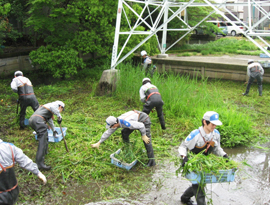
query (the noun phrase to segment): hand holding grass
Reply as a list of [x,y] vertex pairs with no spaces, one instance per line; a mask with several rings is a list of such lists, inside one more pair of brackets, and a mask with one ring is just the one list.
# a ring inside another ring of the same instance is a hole
[[91,147],[94,148],[99,148],[99,147],[101,143],[99,142],[98,142],[94,144],[91,144]]
[[145,134],[144,136],[143,134],[142,139],[146,144],[149,144],[150,142],[150,138],[148,138]]

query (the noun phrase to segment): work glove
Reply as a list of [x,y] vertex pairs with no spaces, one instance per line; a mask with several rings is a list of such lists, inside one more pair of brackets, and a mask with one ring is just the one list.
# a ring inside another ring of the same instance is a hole
[[186,155],[183,159],[182,164],[182,166],[183,168],[188,160],[188,157]]
[[99,148],[99,147],[101,143],[99,142],[98,142],[94,144],[91,144],[91,147],[94,148]]
[[62,120],[62,118],[60,117],[58,117],[57,121],[59,125],[61,124]]
[[150,138],[148,138],[145,134],[144,136],[143,134],[142,139],[146,144],[149,144],[150,142]]
[[44,185],[47,183],[47,180],[45,176],[39,171],[38,175],[36,176],[40,177],[38,178],[42,180]]
[[56,131],[57,130],[53,131],[53,135],[55,138],[58,133],[57,131]]
[[223,155],[224,158],[226,158],[226,162],[229,162],[229,158],[227,154]]

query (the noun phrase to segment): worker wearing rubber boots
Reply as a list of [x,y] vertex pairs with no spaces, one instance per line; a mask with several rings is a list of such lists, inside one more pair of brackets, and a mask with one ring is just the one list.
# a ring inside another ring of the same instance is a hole
[[145,72],[145,76],[149,75],[148,74],[149,72],[152,79],[153,75],[153,74],[156,69],[156,68],[155,64],[152,69],[151,71],[152,60],[148,55],[147,57],[147,52],[143,50],[142,52],[141,50],[141,55],[143,59],[143,69]]
[[14,73],[14,77],[11,83],[11,87],[14,92],[18,93],[19,97],[20,109],[20,128],[23,129],[25,128],[25,123],[24,123],[26,112],[27,107],[30,106],[31,106],[34,111],[38,110],[39,104],[34,93],[33,87],[31,82],[28,78],[24,77],[22,72],[21,71],[17,71]]
[[2,205],[6,204],[10,205],[15,204],[18,198],[19,194],[19,189],[14,168],[15,162],[19,164],[19,166],[31,172],[36,175],[42,180],[44,185],[46,184],[47,180],[46,178],[39,170],[36,163],[32,163],[34,162],[24,154],[22,150],[11,143],[3,142],[0,138],[0,195],[0,204]]
[[106,119],[106,127],[108,130],[103,133],[100,140],[97,143],[90,145],[94,148],[98,148],[102,142],[103,142],[111,136],[118,128],[122,128],[121,134],[122,134],[123,141],[129,143],[129,135],[135,130],[139,130],[141,134],[147,153],[149,160],[147,166],[155,166],[155,162],[153,149],[151,141],[151,135],[150,130],[151,122],[149,117],[146,113],[134,110],[125,113],[118,117],[110,116]]
[[246,95],[248,95],[250,88],[252,84],[255,79],[257,80],[259,95],[260,96],[262,96],[262,77],[264,73],[264,69],[262,67],[260,63],[257,63],[250,59],[251,60],[248,60],[247,74],[249,77],[249,79],[245,93],[243,93],[244,97]]
[[[182,166],[185,166],[185,164],[188,160],[188,151],[192,152],[196,154],[200,153],[202,150],[205,155],[212,153],[218,156],[221,156],[225,158],[228,158],[227,154],[223,150],[220,145],[220,135],[219,130],[215,129],[217,125],[222,125],[222,123],[219,119],[219,114],[213,111],[209,111],[204,114],[202,121],[202,126],[195,130],[191,132],[185,140],[181,144],[178,150],[180,155],[183,159]],[[191,197],[195,196],[198,205],[206,205],[205,196],[205,191],[203,186],[196,184],[192,184],[192,186],[187,189],[181,197],[181,202],[188,205],[192,205]]]
[[165,125],[165,121],[163,113],[163,108],[164,102],[163,102],[160,94],[156,86],[152,84],[151,85],[151,80],[148,78],[144,78],[142,81],[142,85],[139,91],[140,96],[140,100],[144,103],[142,112],[144,112],[148,114],[149,116],[150,111],[154,108],[156,108],[157,114],[158,117],[162,128],[164,130],[166,129]]
[[[61,101],[55,101],[55,102],[44,104],[46,105],[41,105],[33,114],[30,118],[29,121],[29,125],[35,130],[37,134],[37,138],[39,141],[39,143],[36,155],[36,162],[38,166],[39,169],[50,170],[51,168],[50,166],[46,166],[44,163],[45,154],[47,154],[48,144],[48,133],[47,129],[51,129],[53,131],[53,135],[56,136],[57,132],[55,129],[54,122],[53,124],[54,115],[56,115],[58,124],[61,124],[62,120],[62,117],[60,113],[64,110],[65,104]],[[50,127],[45,123],[49,122],[48,123]]]

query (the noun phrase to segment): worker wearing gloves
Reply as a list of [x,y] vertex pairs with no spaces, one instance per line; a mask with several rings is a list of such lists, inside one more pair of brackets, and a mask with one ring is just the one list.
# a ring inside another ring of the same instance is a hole
[[0,195],[0,204],[8,204],[10,205],[15,204],[18,198],[19,194],[19,189],[16,177],[14,168],[15,162],[17,163],[23,168],[31,172],[36,175],[42,180],[44,185],[45,185],[47,181],[45,176],[40,172],[37,166],[37,164],[33,163],[33,161],[24,154],[22,150],[11,143],[3,142],[0,138]]
[[160,94],[156,86],[152,84],[151,85],[151,80],[148,78],[144,78],[142,81],[142,85],[139,91],[140,96],[140,100],[144,103],[142,112],[144,112],[148,114],[148,116],[150,112],[155,106],[157,113],[162,129],[164,130],[166,129],[165,124],[165,122],[163,112],[163,108],[164,102],[163,102]]
[[264,73],[264,69],[262,67],[260,63],[257,63],[250,59],[249,61],[248,59],[247,74],[249,78],[249,80],[246,89],[245,93],[243,93],[244,96],[249,94],[250,87],[255,79],[257,80],[258,88],[259,92],[259,96],[262,96],[262,77]]
[[[48,133],[47,129],[49,129],[50,128],[53,132],[54,137],[58,134],[55,128],[53,121],[54,117],[53,115],[56,115],[58,124],[61,124],[62,120],[62,117],[60,113],[64,110],[65,104],[61,101],[55,101],[55,102],[44,104],[46,105],[41,105],[33,114],[30,118],[29,121],[29,125],[35,130],[37,134],[37,138],[39,141],[39,143],[36,155],[36,162],[38,166],[39,169],[50,170],[51,168],[52,167],[44,165],[44,159],[46,153],[47,155],[48,143]],[[49,127],[48,127],[46,123],[47,123],[48,121]]]
[[152,60],[148,55],[147,57],[147,52],[143,50],[142,52],[141,50],[141,55],[143,59],[143,69],[145,72],[146,77],[147,76],[149,71],[150,74],[152,78],[153,76],[153,74],[156,68],[155,64],[152,69],[151,71],[150,68],[151,70]]
[[11,83],[11,87],[14,92],[18,93],[19,97],[19,99],[18,103],[20,103],[20,128],[23,129],[24,129],[25,125],[24,120],[25,120],[26,110],[28,106],[31,106],[34,111],[38,109],[39,105],[39,104],[34,93],[33,87],[31,82],[28,78],[24,77],[22,72],[21,71],[17,71],[14,73],[14,77]]
[[106,127],[108,130],[103,133],[100,140],[97,143],[90,145],[94,148],[98,148],[102,142],[103,142],[113,134],[118,128],[122,128],[121,134],[122,134],[123,141],[129,143],[129,135],[135,130],[139,130],[141,134],[147,153],[149,160],[147,166],[155,166],[155,162],[153,149],[151,141],[151,135],[150,130],[151,122],[149,117],[146,113],[134,110],[125,113],[118,117],[110,116],[106,119]]
[[[223,150],[220,145],[220,135],[219,131],[215,129],[217,125],[222,125],[222,123],[219,119],[219,114],[213,111],[209,111],[204,114],[202,121],[202,126],[195,130],[191,132],[185,140],[181,144],[178,150],[180,155],[183,159],[182,167],[188,160],[188,151],[192,152],[196,154],[200,153],[202,150],[205,155],[207,155],[210,153],[227,158],[228,158],[227,154]],[[198,205],[206,205],[205,198],[205,189],[197,184],[192,184],[192,186],[187,189],[181,197],[181,202],[188,205],[192,205],[191,197],[195,196]]]

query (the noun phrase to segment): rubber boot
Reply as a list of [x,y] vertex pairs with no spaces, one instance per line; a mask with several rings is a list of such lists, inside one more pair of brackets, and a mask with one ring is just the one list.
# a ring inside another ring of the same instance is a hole
[[259,92],[259,96],[262,96],[262,85],[259,85],[258,88]]
[[153,149],[151,141],[149,144],[147,144],[144,142],[145,147],[147,151],[147,155],[149,159],[148,163],[147,164],[148,167],[155,166],[156,164],[155,162]]
[[45,133],[40,136],[38,136],[39,143],[38,148],[36,155],[36,162],[37,164],[39,169],[48,170],[52,169],[51,168],[50,166],[46,166],[44,163],[44,159],[46,146],[47,142],[48,134]]
[[24,129],[26,127],[24,121],[25,117],[24,116],[20,116],[20,129]]
[[160,121],[161,126],[162,130],[166,130],[165,121]]
[[251,83],[248,83],[245,93],[243,93],[244,97],[246,95],[248,95],[251,85]]
[[192,202],[191,197],[195,196],[194,195],[193,188],[192,186],[188,188],[183,194],[180,199],[182,203],[186,204],[187,205],[193,205],[193,200]]

